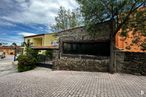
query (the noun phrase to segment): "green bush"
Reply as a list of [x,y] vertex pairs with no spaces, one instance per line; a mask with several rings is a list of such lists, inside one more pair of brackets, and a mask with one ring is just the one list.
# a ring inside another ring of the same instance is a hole
[[40,51],[36,50],[31,49],[33,48],[27,47],[26,48],[26,55],[29,56],[36,58],[37,58],[38,52]]
[[18,68],[17,66],[18,72],[21,72],[31,70],[35,68],[36,66],[37,61],[36,58],[32,57],[33,56],[24,55],[20,55],[20,57],[19,55],[17,59],[18,61]]
[[53,57],[53,51],[51,50],[46,50],[45,55],[49,57],[51,60]]

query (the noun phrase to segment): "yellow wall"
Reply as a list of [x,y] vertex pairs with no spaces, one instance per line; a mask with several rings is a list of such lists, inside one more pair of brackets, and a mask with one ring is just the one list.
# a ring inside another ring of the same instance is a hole
[[43,37],[45,36],[38,36],[40,37],[36,36],[37,37],[33,37],[25,38],[24,42],[25,41],[27,43],[29,39],[31,44],[32,43],[33,43],[32,46],[43,46]]
[[25,38],[24,42],[25,41],[27,43],[29,39],[31,43],[33,43],[32,47],[33,46],[40,46],[38,47],[43,46],[53,46],[52,43],[53,42],[58,42],[58,37],[54,35],[56,34],[52,33],[50,34],[46,34],[42,36],[40,36]]
[[33,46],[43,46],[43,38],[33,38]]
[[51,33],[53,34],[46,34],[44,37],[44,46],[52,46],[52,42],[58,42],[58,40],[57,36],[54,35],[56,34]]

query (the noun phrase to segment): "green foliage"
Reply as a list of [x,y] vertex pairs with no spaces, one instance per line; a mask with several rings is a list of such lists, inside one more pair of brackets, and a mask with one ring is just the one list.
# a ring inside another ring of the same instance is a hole
[[53,51],[51,50],[46,50],[45,55],[49,57],[51,60],[53,57]]
[[13,41],[12,46],[16,46],[18,45],[14,42]]
[[27,71],[35,68],[36,66],[37,61],[38,63],[38,51],[37,50],[33,50],[30,46],[29,43],[25,43],[25,48],[26,46],[25,51],[26,53],[23,55],[19,55],[17,59],[18,61],[18,67],[17,68],[19,72]]
[[[95,28],[97,28],[96,24],[104,22],[109,20],[111,22],[110,27],[112,29],[109,29],[111,33],[110,32],[111,44],[110,48],[111,53],[110,58],[110,72],[113,73],[114,55],[114,51],[113,53],[114,47],[114,42],[116,34],[118,33],[120,29],[122,29],[124,33],[126,29],[131,29],[134,27],[130,25],[135,20],[131,20],[133,21],[131,22],[128,21],[134,17],[132,17],[130,16],[134,13],[136,13],[137,9],[138,9],[146,4],[145,0],[76,0],[80,5],[81,11],[83,14],[84,19],[85,17],[85,26],[87,30],[87,32],[91,33],[93,33],[89,35],[98,35],[99,31]],[[141,19],[145,19],[146,15],[138,15],[141,17],[140,19],[136,18],[136,22],[135,25],[138,27],[135,29],[140,30],[144,29],[143,30],[143,32],[146,33],[145,29],[146,28],[142,26],[142,27],[140,26],[141,24],[137,22],[137,21],[146,22]],[[126,32],[128,32],[127,30]]]
[[[95,25],[100,22],[104,22],[108,20],[115,21],[115,22],[111,24],[112,28],[112,33],[113,37],[115,36],[118,31],[122,28],[124,31],[125,33],[125,29],[132,29],[133,27],[143,32],[146,33],[145,28],[146,26],[144,22],[145,20],[146,22],[145,17],[146,15],[143,14],[146,14],[145,11],[137,11],[139,10],[136,10],[145,5],[144,4],[146,3],[145,0],[77,0],[80,5],[81,9],[81,13],[82,11],[84,18],[85,16],[85,23],[86,29],[87,29],[89,33],[98,33],[98,31],[93,31],[96,30],[96,26]],[[134,15],[137,14],[136,16]],[[135,18],[132,17],[134,16]],[[142,30],[143,28],[143,31]]]
[[79,9],[74,10],[76,11],[71,12],[70,10],[66,10],[64,7],[60,7],[58,14],[57,18],[56,16],[55,18],[56,24],[51,26],[51,29],[54,31],[58,31],[67,29],[79,26],[83,24],[83,19]]
[[146,8],[144,9],[140,8],[142,9],[139,9],[134,12],[132,13],[134,14],[131,14],[129,19],[127,21],[127,28],[132,29],[130,30],[134,32],[132,33],[141,32],[144,36],[146,33],[146,18],[145,20],[146,14]]
[[22,46],[28,47],[26,48],[30,47],[32,47],[30,46],[34,43],[30,42],[29,38],[27,41],[28,42],[24,42],[23,41]]
[[26,47],[26,55],[29,56],[36,58],[37,58],[38,52],[38,50],[35,50],[30,47]]
[[5,46],[9,43],[2,42],[1,41],[0,46]]
[[36,66],[37,61],[36,58],[30,56],[24,55],[20,55],[20,57],[19,55],[17,59],[18,61],[18,68],[17,66],[18,72],[20,72],[27,71],[35,68]]

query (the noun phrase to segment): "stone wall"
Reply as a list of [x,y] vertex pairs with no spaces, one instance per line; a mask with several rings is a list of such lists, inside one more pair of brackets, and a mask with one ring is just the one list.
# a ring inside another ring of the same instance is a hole
[[141,75],[146,75],[146,53],[131,52],[121,52],[117,51],[116,54],[116,61],[115,59],[116,65],[116,71],[118,72],[127,73]]
[[59,57],[58,53],[59,55],[59,49],[54,49],[53,52],[53,60],[60,58]]
[[95,40],[93,41],[100,40],[108,40],[110,36],[110,30],[111,32],[110,27],[110,23],[109,21],[107,22],[97,24],[97,29],[98,29],[100,30],[96,32],[99,33],[95,36],[93,36],[89,35],[89,34],[85,29],[84,27],[79,27],[75,28],[62,31],[57,33],[58,37],[59,35],[60,42],[63,41],[69,40],[67,41],[71,40],[72,42],[72,40],[81,41],[86,40],[84,41],[91,40]]
[[108,71],[109,63],[109,57],[97,56],[87,55],[69,54],[63,54],[63,47],[62,43],[68,41],[82,42],[95,41],[109,41],[110,33],[110,22],[104,22],[106,23],[101,23],[97,24],[97,28],[99,29],[97,33],[98,33],[98,35],[93,37],[94,36],[90,36],[88,32],[83,28],[85,27],[81,27],[65,30],[58,33],[59,39],[59,44],[58,59],[55,59],[54,62],[54,69],[65,70],[69,70],[86,71],[97,71],[106,72]]
[[102,72],[106,72],[108,71],[109,59],[107,58],[102,60],[98,60],[93,58],[89,59],[90,58],[82,58],[74,57],[76,58],[66,57],[62,57],[59,59],[54,61],[54,69],[61,70],[69,70],[84,71],[91,71]]

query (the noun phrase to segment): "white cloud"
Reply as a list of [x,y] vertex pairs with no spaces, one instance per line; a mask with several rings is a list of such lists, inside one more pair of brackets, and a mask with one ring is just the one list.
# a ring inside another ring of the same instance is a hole
[[15,13],[8,16],[4,16],[1,18],[11,21],[20,23],[31,24],[29,23],[34,24],[52,24],[54,22],[54,18],[57,14],[59,7],[62,6],[66,8],[67,9],[71,9],[69,10],[75,9],[79,6],[78,5],[76,1],[74,0],[31,0],[28,2],[24,2],[27,0],[17,0],[19,4],[23,10],[16,12]]
[[11,26],[15,27],[16,25],[12,23],[8,22],[0,21],[0,26],[10,26],[13,27]]
[[22,36],[26,36],[37,35],[34,33],[24,32],[20,32],[19,34],[18,32],[18,35]]
[[16,45],[20,45],[23,41],[23,39],[20,35],[20,37],[10,36],[6,36],[4,37],[0,37],[0,42],[8,43],[8,45],[10,45],[14,42],[18,44]]

